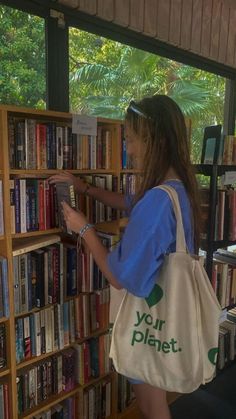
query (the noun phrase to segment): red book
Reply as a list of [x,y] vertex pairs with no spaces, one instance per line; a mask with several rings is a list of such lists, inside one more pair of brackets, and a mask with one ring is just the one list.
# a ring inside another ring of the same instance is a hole
[[46,125],[40,124],[36,124],[36,142],[37,162],[37,169],[47,169],[47,161],[46,142],[46,129],[47,129]]
[[3,389],[4,405],[4,419],[8,419],[10,418],[9,407],[9,396],[8,385],[9,384],[5,383],[3,385]]

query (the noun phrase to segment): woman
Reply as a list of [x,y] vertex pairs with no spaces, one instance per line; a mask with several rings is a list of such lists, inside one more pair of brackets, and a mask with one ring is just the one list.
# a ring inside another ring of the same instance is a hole
[[[129,221],[123,236],[116,249],[108,254],[107,250],[101,243],[93,226],[88,223],[84,214],[75,211],[63,202],[64,217],[69,228],[82,236],[93,255],[96,262],[112,286],[118,289],[124,288],[134,295],[147,298],[154,286],[164,259],[164,255],[175,251],[176,243],[176,222],[171,202],[166,192],[154,187],[161,184],[168,184],[175,188],[178,194],[182,215],[187,245],[190,253],[198,250],[199,230],[198,222],[200,214],[196,180],[190,160],[189,142],[187,138],[185,122],[181,111],[175,102],[165,95],[155,95],[146,98],[136,103],[132,101],[127,109],[125,121],[125,133],[127,144],[127,152],[134,160],[137,168],[142,172],[142,178],[134,197],[126,197],[88,185],[68,174],[52,176],[51,181],[72,181],[80,192],[84,192],[108,205],[129,211]],[[170,413],[166,398],[166,391],[130,378],[140,408],[145,418],[156,419],[170,419]]]

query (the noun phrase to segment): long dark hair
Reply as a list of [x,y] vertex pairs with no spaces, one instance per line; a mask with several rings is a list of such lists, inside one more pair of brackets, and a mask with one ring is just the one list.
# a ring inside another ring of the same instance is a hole
[[125,121],[136,134],[146,142],[146,152],[143,160],[142,175],[142,180],[138,187],[135,202],[141,198],[147,190],[162,183],[170,167],[174,169],[176,173],[182,181],[189,197],[192,213],[195,243],[195,251],[199,248],[200,232],[200,205],[197,182],[194,169],[191,163],[190,154],[190,143],[187,134],[186,126],[184,117],[178,105],[170,98],[164,95],[155,95],[151,97],[147,97],[138,102],[131,102],[127,110]]

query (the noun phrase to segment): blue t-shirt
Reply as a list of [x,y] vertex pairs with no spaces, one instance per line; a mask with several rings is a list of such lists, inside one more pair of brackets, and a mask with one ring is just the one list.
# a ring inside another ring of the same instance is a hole
[[[131,211],[128,223],[122,238],[115,250],[108,254],[107,261],[110,270],[121,286],[133,294],[140,297],[147,297],[152,290],[158,277],[158,273],[164,260],[165,254],[176,251],[176,221],[173,208],[172,203],[167,193],[160,189],[154,188],[147,191],[140,201],[138,201]],[[185,233],[186,242],[189,252],[193,253],[194,247],[190,203],[183,184],[179,181],[168,181],[164,183],[173,187],[177,191],[179,199]],[[130,202],[130,198],[125,202]]]

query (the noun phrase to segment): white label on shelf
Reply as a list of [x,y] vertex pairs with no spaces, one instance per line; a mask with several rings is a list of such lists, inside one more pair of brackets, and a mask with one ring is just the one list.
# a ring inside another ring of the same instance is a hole
[[223,323],[226,319],[227,321],[227,309],[223,309],[221,313],[220,319],[219,320],[219,324]]
[[236,171],[232,171],[230,172],[225,172],[224,178],[223,183],[224,181],[224,185],[230,185],[236,182]]
[[83,115],[73,114],[72,119],[72,133],[84,135],[97,135],[97,119],[98,118],[89,116]]

